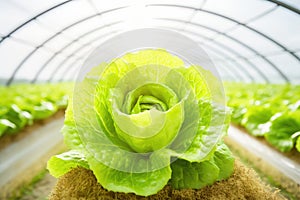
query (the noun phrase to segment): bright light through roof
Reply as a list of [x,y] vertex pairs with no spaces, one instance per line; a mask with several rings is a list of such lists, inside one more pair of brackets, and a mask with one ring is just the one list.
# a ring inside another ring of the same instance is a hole
[[121,28],[123,30],[133,29],[137,28],[150,27],[152,23],[151,19],[151,13],[149,13],[149,9],[141,2],[143,1],[140,1],[135,4],[131,5],[130,7],[126,9],[126,15],[124,19],[124,23],[122,23]]
[[[224,1],[208,0],[113,0],[109,1],[99,0],[83,0],[75,1],[45,0],[35,7],[37,0],[29,0],[24,3],[20,3],[16,0],[6,1],[0,1],[0,37],[5,39],[0,44],[0,58],[3,67],[0,67],[0,79],[8,79],[12,76],[31,79],[39,68],[48,60],[38,59],[38,51],[32,51],[37,47],[55,57],[61,56],[67,59],[70,55],[78,53],[85,57],[81,50],[85,48],[84,44],[92,44],[88,47],[96,46],[102,41],[120,32],[141,28],[153,27],[173,30],[185,34],[204,46],[211,46],[224,53],[224,60],[232,58],[236,62],[241,55],[250,61],[263,71],[270,72],[275,66],[293,81],[298,80],[300,70],[300,57],[299,28],[300,16],[294,11],[276,4],[275,1],[247,0],[228,0]],[[279,0],[297,9],[300,0]],[[45,70],[54,71],[60,62],[51,62]],[[275,82],[280,78],[273,69],[275,76],[270,78]],[[254,68],[246,63],[239,68]],[[18,27],[22,27],[11,34],[8,34]],[[251,73],[256,78],[256,72]],[[253,62],[260,59],[262,62]],[[34,62],[35,59],[42,62]],[[62,68],[68,68],[66,64]],[[76,44],[67,45],[71,42]],[[228,64],[224,61],[223,66]]]

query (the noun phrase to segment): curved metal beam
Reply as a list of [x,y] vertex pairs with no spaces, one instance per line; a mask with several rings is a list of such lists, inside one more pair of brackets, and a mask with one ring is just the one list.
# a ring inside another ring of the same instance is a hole
[[65,75],[64,79],[58,80],[62,82],[63,81],[74,80],[75,81],[77,70],[79,68],[74,67],[72,68],[66,72],[66,77]]
[[234,19],[224,15],[211,11],[203,9],[194,8],[194,7],[180,5],[168,4],[149,4],[146,6],[160,6],[173,7],[177,7],[181,8],[190,9],[203,12],[214,15],[219,17],[224,18],[228,20],[236,23],[262,36],[268,40],[275,44],[284,50],[291,54],[300,62],[300,58],[293,52],[291,51],[286,47],[282,44],[278,42],[274,39],[263,33],[251,27],[250,27],[246,24]]
[[[187,6],[176,5],[168,4],[150,4],[145,6],[169,6],[186,8],[204,12],[221,17],[234,22],[245,27],[250,30],[262,36],[275,44],[280,47],[285,51],[289,53],[300,62],[300,58],[293,52],[275,40],[268,36],[262,33],[257,30],[246,25],[238,21],[223,15],[211,11],[205,10],[201,8],[195,8]],[[46,13],[47,13],[54,9],[70,2],[74,0],[69,0],[58,4],[38,14],[20,25],[13,30],[9,33],[8,34],[1,37],[0,42],[1,43],[6,39],[8,38],[14,33],[30,22],[35,20]],[[19,69],[34,53],[46,43],[61,33],[64,29],[62,31],[58,32],[43,43],[35,48],[32,52],[27,55],[22,61],[8,81],[7,84],[8,86],[13,80],[15,75]],[[276,4],[292,11],[298,14],[300,14],[300,10],[294,7],[280,1],[276,0],[266,0],[268,1]],[[65,27],[65,30],[71,27],[73,25]],[[126,7],[121,7],[119,8],[115,8],[118,9],[124,8]],[[99,13],[95,14],[98,15],[102,15]],[[81,24],[82,21],[77,22]],[[261,58],[265,58],[264,56]],[[287,81],[289,81],[288,78]],[[111,9],[114,10],[116,9]],[[283,75],[285,74],[280,74]]]
[[128,7],[129,6],[125,6],[121,7],[115,8],[98,13],[92,15],[75,22],[70,25],[67,26],[62,29],[61,30],[50,37],[43,42],[27,55],[19,64],[15,69],[12,74],[11,76],[6,83],[6,85],[10,85],[12,81],[13,81],[16,74],[22,66],[36,51],[54,38],[61,34],[64,31],[85,21],[95,17],[98,16],[115,11],[121,9]]
[[[66,63],[70,58],[74,57],[75,52],[80,51],[78,50],[82,49],[82,46],[72,51],[71,55],[66,58],[59,64],[57,66],[53,72],[51,76],[53,78],[58,71],[59,71],[59,67],[62,67],[64,63]],[[227,58],[232,62],[236,64],[236,69],[238,69],[234,71],[237,71],[235,77],[239,77],[239,78],[243,76],[242,74],[245,74],[245,71],[241,72],[239,71],[241,66],[237,65],[237,61],[236,61],[232,58],[230,58],[230,56],[223,54],[225,53],[220,53],[220,51],[217,53],[225,58]],[[236,55],[242,59],[249,62],[247,59],[243,59],[243,57],[236,51],[218,42],[215,42],[216,44],[227,51],[231,52],[232,54]],[[248,71],[247,70],[247,75],[250,80],[254,81],[254,79]],[[199,34],[196,34],[192,32],[190,32],[190,34],[194,34],[199,37]],[[204,36],[200,36],[205,39],[210,39]],[[92,44],[92,40],[91,42],[86,43],[88,44]],[[50,81],[52,80],[51,78],[47,80]],[[81,57],[77,59],[74,60],[79,60]],[[78,36],[81,37],[85,37],[83,36]],[[116,24],[118,23],[114,23],[112,24]],[[184,32],[189,32],[187,31],[186,31]],[[107,34],[112,34],[110,33],[109,33]],[[104,37],[102,36],[101,36],[99,37]],[[252,65],[254,64],[252,63],[251,63]],[[69,68],[69,67],[70,66],[66,67]],[[267,80],[266,80],[264,81],[269,81]],[[85,44],[84,46],[86,46]]]
[[[236,51],[228,47],[227,46],[220,43],[217,44],[217,45],[226,50],[236,55],[242,59],[253,67],[257,67],[254,64],[249,61],[244,57],[242,56]],[[60,67],[71,58],[75,55],[72,54],[77,51],[83,47],[89,45],[87,44],[80,47],[73,51],[74,52],[60,63],[53,72],[53,77],[56,74],[59,68]],[[262,75],[263,79],[267,82],[269,82],[269,80],[264,76],[265,75],[258,72],[258,73]],[[249,78],[253,81],[255,79],[247,72]],[[211,28],[212,31],[222,33],[216,30],[212,30]],[[78,37],[84,37],[85,34],[82,35]],[[233,59],[230,58],[231,62],[233,62]],[[65,46],[67,47],[70,46],[69,44]],[[206,37],[205,37],[205,39],[211,39]],[[52,56],[54,57],[57,55],[55,54]],[[228,59],[228,54],[225,58],[227,57]],[[194,33],[190,32],[193,34],[196,34]],[[75,39],[76,41],[79,39]],[[51,79],[47,80],[50,81]],[[120,20],[119,24],[121,22]],[[62,50],[58,51],[61,52],[61,51]],[[48,64],[48,63],[49,62],[45,63]],[[239,75],[241,75],[240,72]],[[236,38],[231,38],[234,39]],[[171,18],[170,20],[172,20]],[[113,22],[112,24],[114,24]],[[197,25],[199,25],[198,23]],[[199,36],[198,34],[197,36]],[[65,49],[64,47],[63,49]],[[222,55],[224,56],[224,54]],[[215,42],[216,44],[216,41]],[[236,64],[236,61],[235,62]]]
[[[60,67],[64,66],[64,62],[65,64],[70,58],[74,57],[75,53],[76,52],[77,52],[81,49],[83,48],[81,47],[78,48],[74,50],[73,51],[71,55],[67,57],[59,63],[55,69],[52,73],[49,79],[48,78],[48,82],[51,82],[59,70]],[[93,38],[91,41],[86,43],[87,44],[92,44],[95,40],[99,40],[100,39],[116,32],[118,31],[112,31],[108,33],[107,33],[96,38]],[[80,58],[78,58],[74,60],[78,60],[82,59],[83,56],[78,57]],[[70,65],[71,67],[71,63],[65,70],[69,68]],[[64,74],[63,72],[62,74]],[[61,77],[60,79],[62,79]]]
[[[119,21],[115,22],[101,26],[84,33],[73,40],[72,41],[68,43],[56,52],[44,63],[42,67],[41,66],[35,75],[34,78],[31,82],[32,83],[36,82],[36,81],[40,75],[43,71],[48,65],[57,55],[61,53],[75,42],[79,40],[82,38],[87,36],[95,32],[107,27],[117,24],[121,23],[123,21]],[[81,48],[82,48],[88,45],[91,45],[90,41],[89,44],[86,43],[81,46]]]
[[[64,76],[65,78],[67,74],[68,76],[68,72],[75,68],[74,65],[78,62],[79,62],[80,59],[83,59],[81,58],[78,58],[76,59],[66,67],[62,73],[61,74],[63,75],[58,78],[59,83],[60,81],[61,83],[64,79]],[[51,79],[48,79],[48,82],[52,82],[50,81],[54,79],[54,78],[52,75]]]
[[[57,72],[59,67],[63,66],[62,65],[61,63],[65,63],[66,62],[72,57],[74,56],[70,56],[66,58],[59,64],[58,64],[56,69],[52,72],[54,73],[52,77],[54,77],[55,73]],[[241,72],[236,72],[235,78],[236,77],[243,77],[243,73]],[[81,49],[81,47],[78,48],[74,50],[73,50],[71,54],[73,54]],[[253,80],[253,76],[252,78],[250,74],[248,74],[248,79],[249,77],[252,81]],[[239,67],[240,66],[235,66],[239,69],[238,70],[234,70],[234,72],[240,70]],[[90,42],[88,43],[92,43],[92,41],[96,40],[94,39]],[[102,37],[104,36],[101,36],[98,38]],[[69,68],[70,64],[69,66],[66,68]],[[52,79],[48,80],[48,81],[52,81],[50,80]],[[233,73],[232,70],[231,73]],[[110,34],[112,33],[107,33]],[[227,48],[229,48],[228,46]],[[223,53],[222,55],[224,55]],[[75,60],[77,60],[76,58]]]
[[277,5],[285,8],[289,10],[298,14],[300,14],[300,10],[295,7],[292,6],[285,3],[281,1],[275,0],[265,0],[271,2]]
[[[254,81],[254,78],[247,70],[246,73],[240,69],[240,65],[236,65],[238,64],[234,65],[236,66],[236,71],[235,69],[237,76],[242,77],[243,77],[243,74],[247,75],[245,76],[247,77],[252,81]],[[229,47],[225,45],[218,42],[215,42],[215,44],[223,49],[225,49],[225,50],[230,52],[236,55],[238,55],[238,53]],[[173,28],[171,29],[184,32],[197,36],[195,37],[200,37],[206,39],[211,39],[207,37],[198,33],[196,33],[179,29],[179,28],[177,29]],[[238,62],[233,62],[236,63]]]
[[[232,53],[236,55],[242,59],[250,65],[255,69],[257,69],[256,71],[259,73],[266,82],[270,82],[269,81],[265,75],[258,70],[254,64],[249,61],[244,57],[237,52],[230,48],[225,45],[222,45],[222,47],[221,48],[228,50]],[[85,46],[87,45],[85,45],[78,48],[72,53],[72,56],[68,56],[65,60],[63,60],[53,72],[53,76],[56,74],[59,68],[60,67],[69,59],[72,57],[73,57],[74,52],[79,50],[81,48]],[[218,30],[212,29],[208,27],[198,24],[192,24],[195,25],[200,26],[204,28],[211,29],[209,30],[222,34]],[[249,77],[253,82],[254,80],[254,79],[247,71],[248,75],[248,79]],[[230,58],[230,61],[235,63],[237,62],[233,60],[235,59]],[[186,21],[178,20],[174,20],[175,21],[183,22],[184,23]],[[79,36],[79,37],[83,37],[87,34],[82,34],[84,35]],[[225,58],[229,58],[228,54]],[[220,43],[219,43],[218,44],[220,47],[221,45]],[[117,23],[121,23],[121,21],[117,22]],[[67,47],[71,45],[69,45],[64,46]],[[174,21],[172,20],[174,19],[167,19],[170,20]],[[117,24],[115,23],[110,24],[112,25],[113,24]],[[206,37],[205,39],[210,39]],[[60,52],[63,50],[61,49],[59,52]],[[235,38],[230,38],[233,39],[235,40]],[[51,79],[47,80],[50,81]],[[78,38],[77,39],[74,40],[78,40]],[[90,44],[92,43],[90,42],[89,42]],[[56,54],[52,55],[55,56],[55,55]],[[224,55],[225,54],[221,55],[224,56]],[[96,29],[98,29],[97,27]],[[63,49],[65,49],[64,47]],[[47,63],[48,65],[48,62]]]
[[[232,77],[232,80],[236,82],[243,79],[240,78],[242,77],[237,77],[229,68],[229,64],[228,66],[227,62],[231,62],[237,63],[236,62],[235,60],[228,60],[226,63],[226,59],[225,59],[218,54],[222,54],[222,52],[221,51],[217,51],[213,48],[209,46],[206,46],[206,48],[213,52],[218,58],[218,59],[223,60],[225,60],[221,62],[223,63],[217,66],[221,66],[226,73],[231,77]],[[218,60],[214,61],[217,62],[218,62]],[[230,64],[231,67],[231,63]]]
[[6,39],[8,38],[14,33],[24,26],[32,21],[36,20],[36,19],[52,10],[63,5],[72,1],[74,0],[67,0],[69,1],[65,1],[54,6],[36,15],[20,25],[14,29],[5,36],[2,37],[0,41],[0,44]]
[[[225,58],[221,56],[225,56],[225,54],[222,54],[224,53],[210,46],[206,45],[206,48],[213,52],[213,54],[219,58],[217,59],[224,60],[222,63],[223,63],[222,67],[224,71],[232,77],[234,81],[241,81],[243,80],[241,76],[238,76],[234,73],[230,69],[232,64],[236,64],[236,61],[232,59],[228,58],[228,59]],[[227,65],[227,63],[228,61],[229,65]],[[213,58],[212,61],[214,61]],[[225,61],[227,60],[227,62]]]
[[[73,53],[71,54],[64,59],[61,63],[59,63],[55,69],[56,70],[53,70],[48,79],[47,82],[51,82],[53,79],[55,75],[61,68],[66,61],[75,56],[75,54]],[[75,59],[77,61],[83,59],[83,57],[79,57]]]
[[[219,46],[227,51],[228,51],[239,57],[250,65],[254,68],[256,68],[256,66],[240,54],[236,51],[231,48],[230,48],[227,46],[215,41],[215,43]],[[71,58],[73,57],[74,52],[78,51],[78,50],[83,47],[80,47],[78,48],[72,52],[72,55],[67,57],[66,59],[61,62],[53,72],[53,75],[55,75],[60,67]],[[267,82],[269,82],[268,78],[262,73],[259,73],[259,71],[258,69],[258,74],[260,74],[264,80]],[[236,63],[238,70],[240,70],[239,67],[241,66],[237,66],[237,61],[235,61],[227,55],[225,58],[227,57],[232,62]],[[251,81],[254,81],[254,79],[247,70],[247,73],[246,73],[248,77]],[[208,40],[210,38],[202,36],[204,38]],[[215,32],[219,32],[220,31],[214,30]],[[196,33],[190,32],[191,34],[195,34]],[[241,75],[240,71],[239,73],[238,72],[239,76]],[[51,79],[47,80],[50,81]],[[224,55],[225,54],[221,55],[224,56]],[[185,32],[187,32],[186,30]],[[197,36],[199,36],[198,34]],[[121,24],[121,21],[120,22]]]
[[[218,34],[222,35],[227,38],[239,44],[255,53],[257,55],[259,55],[259,52],[258,52],[254,49],[250,47],[241,41],[224,33],[225,32],[218,31],[218,30],[204,25],[183,20],[166,18],[156,18],[154,19],[162,20],[173,21],[192,25],[198,27],[204,28],[204,29],[212,31]],[[246,58],[237,52],[239,54],[235,54],[237,55],[251,66],[268,84],[270,82],[266,75],[258,68],[251,62]],[[210,39],[211,40],[215,42],[214,40]],[[183,31],[185,31],[184,29]]]
[[[55,74],[59,71],[59,67],[63,67],[63,64],[67,62],[69,59],[73,57],[73,53],[74,55],[76,51],[77,52],[84,47],[82,46],[72,51],[72,56],[69,56],[64,59],[61,63],[59,63],[55,69],[56,70],[53,70],[52,76],[49,76],[53,78],[48,79],[48,81],[50,81],[54,78]],[[119,22],[113,23],[112,24],[114,25],[122,22],[120,20]],[[87,43],[88,44],[93,44],[91,43],[95,40],[94,38],[93,40]],[[99,39],[106,36],[106,34],[104,35],[99,37]],[[108,33],[107,35],[114,33],[115,31]],[[85,33],[84,35],[78,36],[80,37],[84,37]],[[73,66],[71,64],[66,68],[69,68],[69,66]],[[80,58],[76,59],[74,60],[79,60]],[[253,80],[253,77],[251,77],[251,80]],[[233,59],[230,60],[233,61]],[[67,70],[63,71],[66,72],[66,71]],[[62,79],[61,77],[60,80]],[[85,44],[84,46],[86,46]],[[63,74],[65,74],[64,72]],[[97,40],[97,37],[96,39]]]
[[[213,53],[218,55],[218,56],[222,55],[224,57],[220,58],[226,61],[227,60],[233,63],[235,63],[236,67],[238,65],[237,61],[231,58],[229,58],[231,57],[225,54],[221,51],[209,45],[205,44],[204,46],[212,51],[213,51]],[[233,75],[233,76],[236,80],[240,79],[242,82],[242,80],[241,76],[236,76],[231,70],[227,69],[227,68],[226,66],[226,71],[229,71],[227,72]]]
[[[241,23],[238,21],[223,15],[202,9],[195,8],[187,6],[174,5],[170,4],[150,4],[145,6],[167,6],[180,7],[184,8],[191,9],[198,11],[206,12],[226,19],[234,22],[247,28],[259,34],[267,39],[268,39],[288,52],[295,57],[300,61],[298,56],[292,52],[276,41],[260,32],[250,27],[245,24]],[[60,34],[65,30],[73,26],[91,18],[104,13],[108,11],[105,11],[101,13],[97,13],[97,14],[86,18],[68,26],[63,29],[55,34],[55,35],[51,37],[43,43],[37,47],[29,54],[25,57],[17,68],[12,75],[7,83],[8,86],[13,80],[15,75],[21,66],[40,48],[46,43],[55,37]],[[72,1],[73,0],[69,0],[50,8],[34,17],[21,25],[15,29],[10,33],[6,36],[4,36],[0,42],[0,43],[5,39],[29,22],[34,20],[40,16],[62,5]],[[116,10],[128,7],[129,6],[124,6],[126,7],[121,7],[113,9],[111,10]],[[279,72],[284,78],[285,76],[284,74]],[[261,55],[263,59],[267,59],[265,57]],[[271,61],[270,63],[271,65],[276,68],[276,66],[271,64]],[[286,81],[290,81],[287,78],[286,76]]]
[[[62,74],[63,75],[65,74],[67,77],[68,75],[71,77],[72,77],[73,75],[76,71],[73,72],[73,74],[71,74],[71,73],[73,69],[74,71],[74,63],[79,62],[77,61],[81,59],[78,58],[76,59],[69,65],[68,65]],[[238,76],[232,72],[233,71],[227,69],[227,67],[225,68],[224,66],[224,71],[225,71],[229,74],[230,74],[232,78],[236,81],[239,79],[242,80],[240,76]],[[62,78],[65,78],[61,76],[58,80],[61,81],[65,80]],[[236,62],[235,60],[231,60],[229,61]],[[219,50],[218,54],[220,52]],[[72,75],[70,76],[70,75],[68,74],[70,74]],[[210,48],[209,46],[208,48]],[[220,54],[222,54],[221,52]]]
[[[156,7],[154,6],[161,7],[176,7],[189,9],[207,13],[216,16],[223,18],[236,23],[260,35],[271,42],[278,46],[285,51],[289,53],[299,62],[300,62],[300,58],[293,52],[291,51],[283,45],[272,38],[261,32],[251,27],[247,26],[247,25],[227,16],[214,12],[202,9],[195,8],[193,7],[180,5],[168,4],[149,4],[145,6],[151,6]],[[270,61],[263,56],[262,57],[263,59],[274,67],[275,69],[287,83],[289,80],[287,76],[275,65]]]

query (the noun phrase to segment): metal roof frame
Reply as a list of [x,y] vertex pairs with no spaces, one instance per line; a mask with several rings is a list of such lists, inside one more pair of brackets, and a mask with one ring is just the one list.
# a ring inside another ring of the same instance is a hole
[[[247,25],[250,21],[256,20],[271,12],[277,8],[275,7],[264,12],[244,23],[222,14],[208,10],[202,8],[206,1],[204,1],[200,8],[197,8],[189,6],[173,4],[145,4],[146,7],[176,7],[184,9],[194,10],[196,12],[202,12],[216,16],[228,20],[237,24],[237,26],[242,26],[251,31],[261,36],[274,44],[285,52],[289,54],[300,63],[300,57],[293,51],[271,37],[263,33],[258,30]],[[206,26],[202,24],[196,23],[190,21],[168,18],[155,18],[153,19],[170,21],[187,24],[209,30],[221,35],[235,42],[249,50],[269,64],[282,78],[286,82],[290,82],[289,78],[283,72],[276,64],[271,61],[264,55],[248,45],[234,37],[228,35],[226,31],[220,31],[217,29]],[[130,6],[122,6],[96,13],[81,19],[63,28],[48,38],[43,42],[37,46],[24,57],[14,70],[10,77],[9,77],[5,85],[10,85],[14,80],[17,73],[27,60],[37,52],[41,48],[50,41],[60,35],[66,30],[95,17],[118,10],[127,8]],[[79,41],[83,37],[103,28],[109,26],[122,23],[122,21],[115,21],[101,27],[98,27],[79,36],[60,49],[59,51],[54,52],[52,56],[45,62],[37,72],[31,82],[32,83],[36,82],[42,72],[55,57],[61,53],[75,42]],[[226,45],[219,43],[212,38],[206,37],[197,33],[191,32],[195,35],[214,42],[219,47],[235,55],[244,61],[257,72],[265,82],[270,82],[267,76],[256,65],[233,49]],[[43,15],[52,11],[73,1],[74,0],[68,0],[55,5],[39,13],[18,26],[7,34],[0,37],[0,44],[7,39],[13,36],[14,33],[31,22],[36,20]],[[282,7],[290,11],[300,15],[300,10],[297,8],[278,0],[265,0],[272,3],[278,7]],[[48,81],[51,82],[56,74],[59,68],[70,59],[76,56],[75,51],[69,55],[56,67]],[[217,54],[233,63],[238,62],[224,53],[215,49],[216,53]],[[252,75],[246,70],[243,71],[250,80],[254,82]],[[93,42],[88,42],[80,46],[81,48],[89,45]],[[239,72],[233,72],[234,76],[238,77]],[[63,72],[67,74],[67,70],[71,67],[67,67]],[[190,34],[192,33],[185,30],[179,30]],[[205,44],[208,48],[213,49],[212,47]],[[64,80],[61,76],[59,80]],[[80,57],[75,59],[80,60]],[[78,52],[79,48],[76,49]]]

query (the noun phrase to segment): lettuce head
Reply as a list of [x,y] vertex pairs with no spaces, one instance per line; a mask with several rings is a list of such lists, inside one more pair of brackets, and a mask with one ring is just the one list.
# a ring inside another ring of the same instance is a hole
[[108,190],[118,192],[133,193],[144,196],[148,196],[156,193],[168,184],[177,189],[186,188],[192,188],[197,189],[229,177],[232,173],[234,160],[228,148],[222,142],[222,138],[226,133],[229,122],[229,111],[220,97],[223,89],[217,84],[218,80],[212,73],[199,66],[189,65],[181,59],[162,49],[146,49],[127,54],[93,68],[82,81],[76,84],[73,96],[69,101],[64,126],[62,130],[66,143],[71,150],[60,155],[54,156],[48,161],[48,168],[51,174],[58,177],[78,166],[84,167],[92,170],[99,183]]

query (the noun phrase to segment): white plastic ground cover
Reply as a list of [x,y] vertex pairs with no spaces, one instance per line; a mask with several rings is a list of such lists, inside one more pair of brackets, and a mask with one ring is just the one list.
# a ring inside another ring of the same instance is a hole
[[249,135],[246,134],[242,131],[237,128],[233,126],[230,126],[228,133],[229,138],[242,146],[251,153],[268,163],[287,177],[294,181],[298,184],[300,184],[300,164],[299,164],[292,160],[287,157],[286,157],[270,147],[263,144],[254,138]]
[[4,188],[6,184],[10,183],[13,180],[20,174],[21,174],[35,163],[56,146],[62,142],[63,138],[62,133],[61,135],[60,130],[63,125],[64,118],[60,118],[54,120],[39,128],[34,130],[32,133],[21,140],[13,143],[9,146],[5,148],[0,151],[0,194],[1,192],[1,188]]

